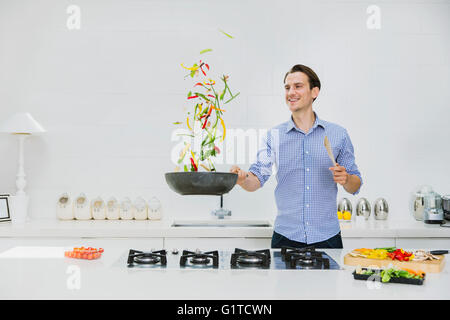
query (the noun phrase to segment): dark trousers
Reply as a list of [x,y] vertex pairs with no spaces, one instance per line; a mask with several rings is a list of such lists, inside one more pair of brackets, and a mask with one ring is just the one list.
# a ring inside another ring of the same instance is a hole
[[275,232],[274,232],[272,237],[271,248],[280,248],[284,246],[289,247],[298,248],[302,248],[312,246],[316,248],[342,249],[343,247],[342,240],[340,232],[327,240],[320,242],[309,244],[304,243],[291,240]]

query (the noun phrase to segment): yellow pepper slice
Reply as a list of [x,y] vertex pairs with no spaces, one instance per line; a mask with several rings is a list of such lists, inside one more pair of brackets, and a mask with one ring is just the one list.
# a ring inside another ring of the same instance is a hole
[[188,143],[183,150],[180,155],[180,159],[183,158],[185,154],[189,148],[191,144],[189,143]]
[[220,118],[221,123],[223,130],[223,134],[221,140],[222,141],[224,141],[226,134],[226,129],[225,124],[222,118]]
[[189,123],[189,117],[187,117],[186,123],[188,128],[192,131],[192,129]]
[[199,67],[198,66],[194,67],[185,67],[182,63],[181,65],[182,67],[190,71],[195,71],[199,69]]

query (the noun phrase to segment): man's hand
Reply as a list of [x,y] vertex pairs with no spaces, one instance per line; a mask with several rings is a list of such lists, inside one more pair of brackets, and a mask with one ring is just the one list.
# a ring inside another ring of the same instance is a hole
[[341,166],[338,164],[336,164],[336,166],[328,168],[332,171],[333,175],[333,178],[336,183],[338,183],[343,186],[347,183],[349,178],[349,174],[346,171],[345,167]]
[[242,186],[242,184],[246,179],[248,177],[248,173],[239,168],[238,166],[234,165],[233,165],[230,170],[231,173],[237,173],[238,175],[237,184]]

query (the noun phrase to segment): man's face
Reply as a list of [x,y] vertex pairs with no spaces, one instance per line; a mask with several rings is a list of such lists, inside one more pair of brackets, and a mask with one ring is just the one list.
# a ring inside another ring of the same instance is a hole
[[305,109],[312,105],[313,100],[317,97],[320,89],[316,87],[310,90],[310,86],[308,76],[302,72],[295,72],[287,75],[285,82],[285,95],[286,103],[290,109],[291,112],[301,111],[299,110]]

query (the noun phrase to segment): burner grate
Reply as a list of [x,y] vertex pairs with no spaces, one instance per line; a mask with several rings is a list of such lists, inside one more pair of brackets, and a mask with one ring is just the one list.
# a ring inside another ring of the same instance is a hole
[[197,266],[211,266],[211,260],[212,262],[212,268],[218,268],[219,264],[219,254],[217,250],[216,251],[202,252],[198,250],[194,252],[185,250],[184,249],[182,255],[180,258],[180,266],[185,267],[191,264]]
[[128,267],[136,266],[155,265],[159,264],[163,266],[167,266],[167,259],[165,250],[151,251],[147,252],[130,249],[127,262]]
[[252,251],[236,248],[234,253],[231,256],[231,267],[241,267],[243,268],[248,267],[254,267],[269,268],[270,266],[271,258],[270,249]]
[[323,257],[323,252],[316,251],[314,247],[311,246],[303,248],[283,247],[281,249],[281,254],[282,260],[286,262],[286,267],[290,269],[296,269],[298,266],[305,269],[330,269],[330,264],[329,259]]

